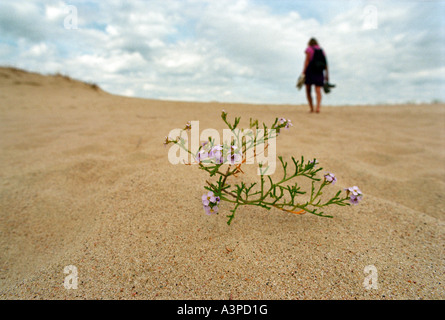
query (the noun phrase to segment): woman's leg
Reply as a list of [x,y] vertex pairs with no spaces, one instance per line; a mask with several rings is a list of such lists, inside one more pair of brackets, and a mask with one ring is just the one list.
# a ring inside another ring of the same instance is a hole
[[306,86],[306,94],[307,98],[310,108],[310,112],[311,112],[315,111],[313,109],[313,104],[311,92],[311,85],[309,84],[304,85]]
[[316,112],[319,113],[320,111],[321,101],[322,97],[321,88],[320,86],[315,86],[316,96],[317,105],[316,108]]

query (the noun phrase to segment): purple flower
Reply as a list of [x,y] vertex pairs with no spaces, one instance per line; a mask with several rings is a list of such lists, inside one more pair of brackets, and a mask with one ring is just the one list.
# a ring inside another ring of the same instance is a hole
[[218,208],[217,206],[209,207],[211,206],[204,206],[205,213],[208,215],[217,214],[219,209]]
[[209,157],[209,153],[208,152],[204,150],[200,150],[197,155],[196,158],[197,162],[199,162],[199,163],[203,160],[207,159]]
[[229,154],[227,157],[227,161],[231,164],[236,164],[241,163],[242,159],[242,155],[238,153],[232,153],[234,154]]
[[352,194],[350,197],[350,203],[353,205],[357,205],[362,199],[362,195],[356,195]]
[[284,124],[286,121],[286,119],[284,118],[279,118],[279,120],[278,120],[280,124]]
[[224,162],[223,154],[222,149],[223,151],[223,147],[221,145],[217,145],[213,147],[212,148],[209,153],[209,157],[214,159],[215,162],[219,164],[220,164]]
[[202,195],[202,200],[203,206],[211,206],[218,205],[220,202],[220,198],[219,196],[215,196],[213,192],[211,191],[210,191],[207,193]]
[[331,183],[333,185],[335,184],[337,180],[333,173],[326,173],[328,174],[324,175],[325,181]]
[[191,123],[192,122],[188,121],[185,126],[184,130],[190,130],[191,128]]
[[358,204],[362,199],[363,197],[362,193],[358,187],[356,186],[355,186],[345,189],[348,197],[350,194],[350,203],[354,205]]
[[288,129],[292,126],[294,125],[292,124],[290,119],[288,119],[285,126],[285,129]]
[[214,193],[211,191],[210,191],[206,194],[202,195],[202,202],[204,206],[209,206],[210,203],[213,197],[214,200]]
[[238,147],[234,145],[231,146],[231,151],[229,155],[227,157],[227,161],[231,164],[240,163],[242,160],[242,155],[239,151],[237,152]]
[[349,195],[351,193],[355,196],[362,195],[362,193],[358,187],[356,186],[355,186],[345,189],[347,191],[347,195]]
[[217,197],[213,195],[213,192],[212,195],[209,200],[211,203],[216,204],[217,202]]

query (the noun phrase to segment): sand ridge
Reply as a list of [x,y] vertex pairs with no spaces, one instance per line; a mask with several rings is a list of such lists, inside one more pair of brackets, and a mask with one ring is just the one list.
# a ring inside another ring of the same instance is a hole
[[[60,75],[45,76],[10,68],[0,68],[0,169],[0,298],[5,299],[444,299],[444,158],[445,108],[444,104],[386,106],[324,107],[321,114],[309,114],[306,106],[233,104],[162,101],[121,97],[109,94],[96,87]],[[275,210],[268,211],[253,207],[241,207],[231,226],[227,226],[225,215],[232,207],[223,205],[219,216],[205,216],[200,200],[207,175],[193,166],[170,165],[163,142],[170,129],[183,127],[188,120],[199,120],[201,128],[224,129],[219,116],[223,108],[232,116],[242,116],[242,125],[247,126],[250,117],[269,122],[281,116],[292,120],[295,127],[279,136],[277,153],[287,158],[294,156],[316,157],[324,169],[336,174],[340,188],[358,185],[366,196],[360,206],[327,208],[334,219],[325,219],[308,215],[298,216]],[[78,290],[64,289],[64,268],[67,264],[77,266],[79,278]],[[363,286],[366,265],[374,265],[378,272],[378,289],[366,290]]]

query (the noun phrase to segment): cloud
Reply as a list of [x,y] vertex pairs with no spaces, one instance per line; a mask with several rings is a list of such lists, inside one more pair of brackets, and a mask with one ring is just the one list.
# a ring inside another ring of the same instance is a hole
[[25,2],[21,3],[12,1],[2,2],[0,5],[0,32],[2,33],[2,37],[18,39],[28,39],[32,41],[39,41],[46,38],[45,31],[47,23],[42,15],[41,9],[37,4],[30,2]]
[[[78,29],[64,29],[64,22],[68,14],[68,3],[61,1],[32,1],[20,2],[4,0],[0,5],[0,63],[47,73],[61,72],[82,80],[94,82],[113,93],[152,98],[183,100],[265,103],[305,103],[304,92],[295,90],[295,82],[303,66],[304,52],[308,39],[313,36],[317,37],[328,56],[331,82],[337,83],[337,88],[324,98],[327,104],[353,104],[362,103],[445,100],[443,89],[444,81],[444,31],[441,14],[445,5],[439,2],[379,2],[313,1],[309,2],[244,0],[211,1],[205,0],[171,1],[72,1],[78,12]],[[376,28],[367,28],[365,23],[370,17],[376,21]]]

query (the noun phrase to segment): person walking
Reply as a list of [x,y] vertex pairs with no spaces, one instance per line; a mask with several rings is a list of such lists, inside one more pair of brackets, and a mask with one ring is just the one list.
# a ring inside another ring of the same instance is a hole
[[311,92],[313,84],[315,86],[316,98],[316,105],[315,112],[319,113],[320,111],[322,96],[321,90],[325,83],[328,83],[329,77],[327,60],[325,54],[323,50],[319,45],[315,38],[311,38],[308,43],[308,46],[305,51],[306,56],[304,64],[303,73],[305,76],[306,96],[310,107],[310,112],[314,112],[314,106]]

